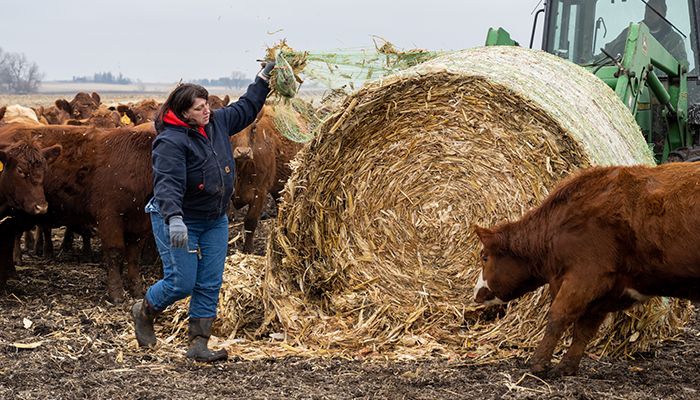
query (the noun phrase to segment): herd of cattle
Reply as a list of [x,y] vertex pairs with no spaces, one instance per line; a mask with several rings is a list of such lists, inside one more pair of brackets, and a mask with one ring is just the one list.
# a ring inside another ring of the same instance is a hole
[[[32,109],[16,105],[0,107],[0,254],[0,287],[4,286],[8,278],[16,273],[14,269],[16,246],[22,234],[36,226],[40,228],[37,244],[44,255],[51,255],[53,250],[50,233],[52,228],[66,227],[66,240],[70,240],[73,231],[88,237],[95,231],[102,245],[102,262],[106,268],[108,296],[112,302],[123,302],[122,270],[125,264],[126,288],[132,296],[141,297],[144,290],[138,262],[145,245],[152,240],[150,221],[143,208],[152,195],[151,145],[156,135],[153,120],[160,104],[153,100],[145,100],[138,103],[111,107],[103,105],[98,94],[78,93],[72,101],[58,99],[53,106]],[[249,206],[244,222],[245,232],[244,252],[252,253],[254,233],[269,192],[276,199],[290,173],[289,162],[303,146],[282,136],[274,126],[275,105],[266,105],[252,124],[230,138],[236,164],[236,185],[232,202],[234,208]],[[212,110],[223,107],[230,101],[228,96],[222,99],[213,95],[208,99]]]
[[[475,230],[483,245],[483,269],[475,290],[475,301],[487,304],[508,301],[547,283],[553,301],[544,337],[531,360],[532,371],[540,373],[550,370],[553,350],[566,329],[573,325],[573,342],[555,372],[566,375],[575,374],[585,348],[609,312],[623,309],[650,296],[670,296],[700,301],[700,214],[694,211],[700,199],[700,167],[695,163],[677,163],[652,168],[644,166],[592,168],[563,181],[539,207],[527,212],[521,220]],[[126,288],[133,297],[144,295],[138,262],[145,244],[152,239],[150,220],[143,209],[152,194],[151,147],[156,134],[152,121],[160,105],[152,100],[109,108],[101,104],[98,94],[79,93],[72,101],[58,100],[49,108],[0,107],[0,287],[15,272],[13,256],[18,236],[37,225],[41,228],[46,255],[52,251],[50,229],[64,225],[68,231],[88,236],[95,230],[101,241],[109,298],[116,303],[123,300],[122,269],[126,263]],[[303,146],[283,137],[275,127],[275,106],[266,105],[252,124],[230,138],[236,165],[236,183],[232,205],[238,209],[246,205],[244,252],[251,252],[254,232],[269,192],[276,200],[290,174],[289,162]],[[225,106],[230,99],[209,98],[212,110]]]

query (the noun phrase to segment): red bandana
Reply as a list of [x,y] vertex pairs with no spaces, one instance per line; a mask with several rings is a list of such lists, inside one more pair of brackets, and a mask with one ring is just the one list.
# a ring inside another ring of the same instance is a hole
[[[191,127],[191,126],[181,120],[176,116],[172,110],[168,109],[166,113],[163,118],[163,122],[176,126]],[[196,129],[206,138],[208,138],[203,126],[200,126]]]

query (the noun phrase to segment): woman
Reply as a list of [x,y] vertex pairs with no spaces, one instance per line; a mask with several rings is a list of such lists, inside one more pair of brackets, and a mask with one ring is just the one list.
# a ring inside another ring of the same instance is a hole
[[131,311],[134,322],[137,341],[141,347],[149,347],[157,343],[153,326],[156,316],[168,306],[190,295],[189,324],[189,348],[185,356],[198,361],[212,362],[227,359],[227,350],[211,351],[208,346],[212,323],[215,317],[228,243],[228,221],[226,212],[233,192],[234,176],[234,163],[229,137],[252,123],[262,107],[269,92],[269,77],[275,62],[268,62],[242,97],[237,102],[211,113],[207,104],[208,92],[202,86],[191,84],[182,84],[172,91],[158,113],[156,120],[157,136],[153,143],[152,158],[154,181],[154,195],[145,208],[150,213],[153,231],[163,264],[163,278],[148,289],[144,298],[134,304]]

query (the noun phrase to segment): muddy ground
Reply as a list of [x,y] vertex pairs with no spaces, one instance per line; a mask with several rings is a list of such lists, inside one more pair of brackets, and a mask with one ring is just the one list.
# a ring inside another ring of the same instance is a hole
[[[77,252],[58,255],[53,262],[25,254],[16,279],[9,282],[8,289],[0,295],[0,399],[345,399],[352,398],[377,399],[700,399],[700,318],[696,317],[676,341],[666,343],[653,352],[636,355],[635,359],[619,360],[584,358],[579,376],[545,381],[528,374],[524,359],[510,360],[487,365],[473,365],[466,361],[429,360],[408,362],[329,358],[267,358],[251,361],[236,359],[214,365],[208,365],[187,361],[181,351],[154,354],[134,348],[130,323],[127,317],[129,304],[111,305],[105,296],[104,273],[97,263],[79,263]],[[233,252],[242,245],[240,217],[232,223]],[[265,234],[269,223],[264,223],[255,245],[259,255],[264,252]],[[157,265],[146,268],[146,275],[156,280],[158,269]],[[58,248],[60,232],[54,237]]]

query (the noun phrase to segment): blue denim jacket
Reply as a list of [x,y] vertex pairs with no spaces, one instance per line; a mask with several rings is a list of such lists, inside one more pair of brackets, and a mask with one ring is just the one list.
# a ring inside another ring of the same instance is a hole
[[249,86],[247,92],[237,102],[218,110],[213,111],[210,122],[204,127],[207,137],[190,128],[165,124],[165,129],[159,133],[153,143],[152,156],[154,187],[154,201],[167,224],[171,216],[179,215],[200,219],[215,219],[225,214],[233,192],[235,166],[229,136],[233,135],[252,123],[264,104],[269,88],[267,82],[257,77],[254,83]]

